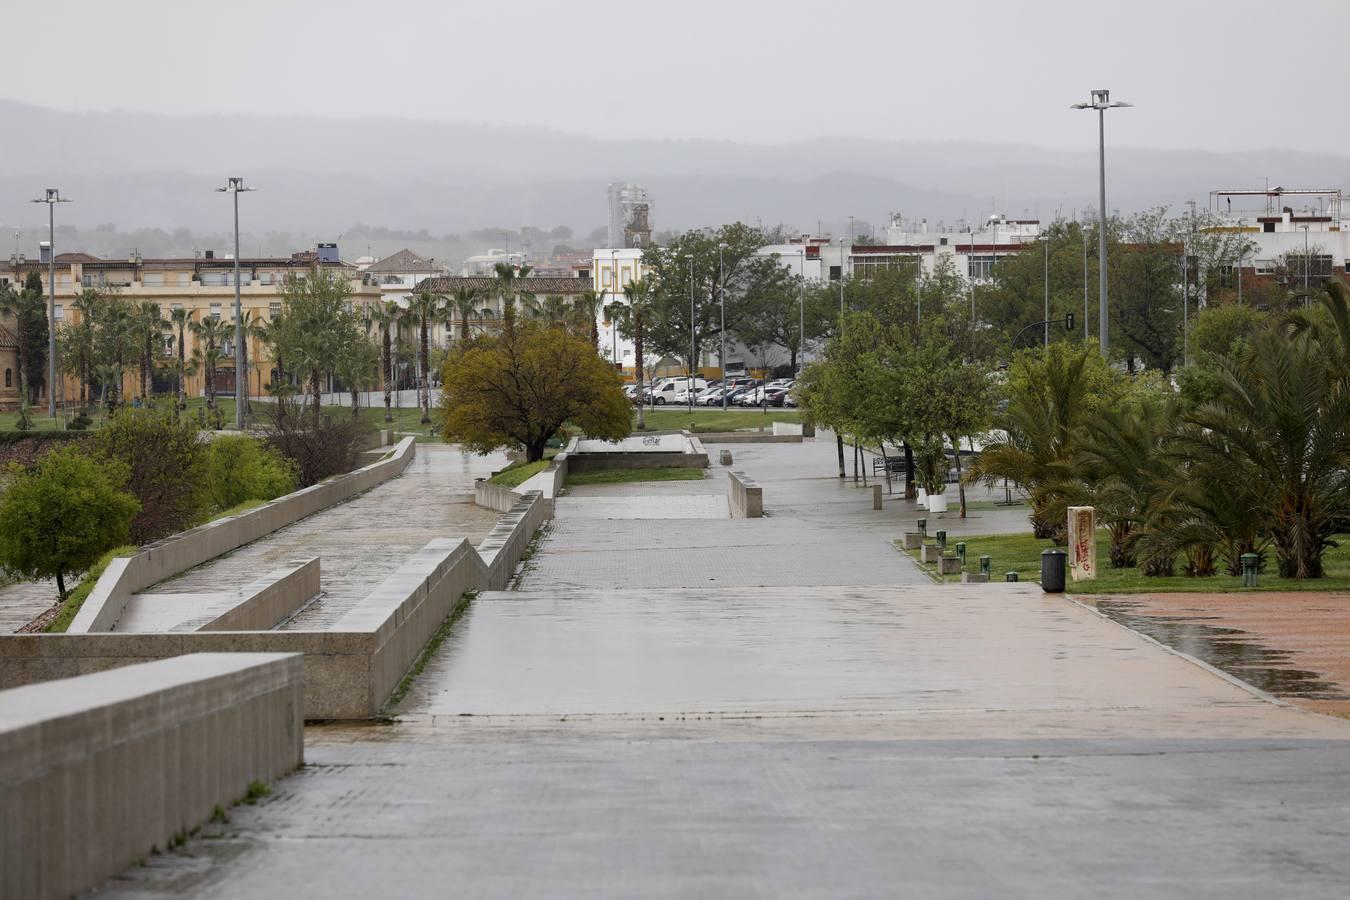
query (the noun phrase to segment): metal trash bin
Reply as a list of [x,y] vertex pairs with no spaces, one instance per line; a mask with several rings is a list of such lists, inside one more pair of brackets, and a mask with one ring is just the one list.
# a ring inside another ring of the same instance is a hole
[[1019,581],[1019,575],[1017,571],[1009,571],[1005,573],[1005,581],[1011,583]]
[[979,565],[980,573],[988,576],[992,576],[992,558],[988,555],[983,555],[979,557]]
[[1053,548],[1041,552],[1041,585],[1044,591],[1050,593],[1061,593],[1065,591],[1067,554],[1063,549]]
[[1240,557],[1243,587],[1257,587],[1258,579],[1260,564],[1260,555],[1255,553],[1244,553]]
[[927,523],[927,518],[920,518],[916,520],[917,530],[920,534],[926,537],[927,535],[926,529]]
[[947,534],[946,530],[937,530],[935,534],[937,545],[941,548],[945,550],[947,541],[946,542]]

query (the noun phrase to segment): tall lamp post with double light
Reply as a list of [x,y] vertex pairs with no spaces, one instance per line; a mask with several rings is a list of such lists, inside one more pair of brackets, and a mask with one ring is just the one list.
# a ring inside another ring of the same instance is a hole
[[689,266],[689,289],[691,318],[690,323],[691,334],[690,339],[689,375],[686,388],[689,410],[693,410],[694,371],[696,363],[695,355],[696,351],[696,334],[694,280],[694,255],[685,253]]
[[1091,109],[1099,112],[1099,242],[1099,338],[1103,357],[1108,358],[1109,345],[1107,269],[1107,215],[1105,181],[1104,130],[1104,114],[1107,109],[1129,107],[1134,105],[1123,101],[1111,102],[1109,89],[1091,91],[1092,98],[1091,102],[1071,105],[1072,109]]
[[796,251],[799,257],[799,345],[797,362],[796,377],[800,378],[804,365],[805,343],[804,318],[804,274],[805,246]]
[[60,196],[59,189],[46,188],[45,197],[32,200],[33,203],[46,203],[49,208],[49,248],[48,271],[49,317],[48,378],[48,414],[54,419],[56,415],[56,383],[57,361],[55,297],[56,298],[55,273],[54,212],[55,204],[72,202]]
[[726,363],[726,335],[724,259],[723,254],[728,245],[724,242],[719,242],[718,246],[719,264],[718,286],[720,306],[720,366],[722,374],[721,406],[724,413],[727,408],[727,397],[728,389]]
[[242,177],[228,177],[227,186],[215,190],[233,195],[234,227],[234,271],[235,361],[235,428],[242,431],[244,426],[244,415],[247,404],[247,375],[244,364],[244,331],[241,302],[240,280],[239,219],[239,193],[250,192],[256,189],[244,187]]

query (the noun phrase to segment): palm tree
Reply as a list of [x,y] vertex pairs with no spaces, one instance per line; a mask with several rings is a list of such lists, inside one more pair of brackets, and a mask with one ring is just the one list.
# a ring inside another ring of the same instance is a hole
[[966,475],[967,483],[984,481],[992,487],[1000,478],[1016,483],[1028,491],[1033,532],[1039,538],[1053,538],[1062,544],[1067,526],[1060,514],[1064,507],[1064,488],[1074,482],[1074,461],[1078,453],[1080,431],[1089,414],[1088,401],[1092,389],[1083,371],[1094,355],[1090,348],[1067,350],[1057,344],[1045,353],[1043,372],[1032,371],[1024,356],[1015,361],[1009,388],[1008,407],[997,426],[1005,436],[987,444]]
[[203,373],[205,381],[205,391],[208,409],[215,409],[215,382],[216,368],[221,358],[220,347],[233,331],[232,327],[226,324],[216,316],[209,316],[200,321],[192,323],[191,328],[201,344],[194,351],[193,356]]
[[73,309],[79,313],[79,337],[76,363],[77,377],[80,382],[80,409],[87,411],[92,401],[91,371],[94,342],[94,323],[102,302],[102,295],[97,289],[87,288],[78,293],[72,304]]
[[449,300],[449,307],[459,316],[459,339],[461,343],[466,343],[470,339],[469,328],[470,316],[477,317],[478,313],[477,305],[481,297],[482,293],[480,289],[468,286],[462,286],[455,289]]
[[162,317],[159,304],[149,301],[141,301],[135,309],[134,315],[139,357],[140,398],[149,406],[151,381],[156,360],[158,339],[169,326],[169,322]]
[[555,295],[549,295],[541,302],[536,301],[532,306],[537,315],[542,315],[549,328],[561,328],[565,326],[574,311],[570,303],[563,298]]
[[250,400],[248,385],[248,374],[250,370],[250,341],[255,340],[265,344],[270,334],[270,327],[260,316],[251,310],[244,310],[242,322],[242,373],[238,373],[236,379],[236,400],[244,404],[244,415],[248,417]]
[[495,290],[501,303],[502,310],[503,330],[509,333],[514,330],[516,317],[515,306],[518,297],[528,303],[533,301],[533,295],[526,287],[525,282],[532,267],[526,265],[516,268],[508,263],[497,263],[495,267],[496,279]]
[[637,279],[624,286],[625,303],[615,303],[610,305],[611,318],[619,323],[621,329],[634,340],[637,411],[637,429],[645,430],[645,407],[642,401],[644,385],[644,320],[650,315],[653,302],[652,284],[646,279]]
[[135,314],[127,302],[112,296],[107,301],[100,317],[96,343],[96,356],[100,364],[116,372],[118,377],[109,381],[106,369],[99,380],[103,384],[104,398],[111,410],[124,399],[123,392],[127,356],[139,352]]
[[[1214,359],[1219,391],[1213,400],[1183,415],[1175,442],[1180,460],[1223,474],[1223,481],[1212,488],[1240,493],[1262,514],[1276,554],[1281,577],[1303,579],[1323,577],[1322,553],[1350,513],[1350,480],[1345,474],[1350,461],[1350,382],[1341,362],[1347,353],[1335,336],[1305,329],[1291,333],[1283,326],[1271,326],[1256,333],[1247,347],[1235,357]],[[1334,307],[1340,298],[1333,295],[1323,301]]]
[[179,409],[186,409],[186,395],[185,378],[187,367],[186,332],[193,324],[193,310],[182,307],[171,309],[169,320],[172,328],[176,331],[177,353],[176,375],[177,385],[177,405]]
[[397,302],[391,300],[379,303],[371,311],[371,319],[379,328],[381,343],[381,379],[383,386],[385,411],[384,422],[393,422],[392,407],[392,394],[394,375],[391,331],[397,328],[402,311]]
[[419,330],[419,351],[420,381],[419,401],[423,411],[421,421],[424,424],[430,423],[429,406],[429,323],[440,317],[444,297],[426,288],[409,298],[408,313],[417,322]]
[[599,330],[598,321],[600,314],[606,307],[604,300],[607,293],[607,288],[597,292],[592,289],[586,291],[574,300],[574,306],[577,316],[581,319],[581,323],[588,331],[593,346],[599,351]]

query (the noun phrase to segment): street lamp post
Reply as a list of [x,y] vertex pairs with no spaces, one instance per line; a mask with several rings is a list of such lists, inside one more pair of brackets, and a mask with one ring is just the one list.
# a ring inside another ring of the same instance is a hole
[[691,331],[690,340],[689,375],[686,388],[689,409],[692,414],[693,407],[694,371],[696,363],[696,336],[694,280],[694,258],[691,253],[684,256],[688,260],[689,269],[690,310],[691,314],[690,325]]
[[1093,90],[1091,102],[1071,105],[1072,109],[1092,109],[1099,112],[1099,213],[1100,220],[1099,242],[1099,338],[1103,357],[1108,359],[1109,339],[1107,299],[1107,214],[1105,184],[1104,139],[1104,114],[1106,109],[1133,106],[1127,102],[1110,100],[1109,90]]
[[1308,302],[1307,293],[1309,289],[1309,270],[1310,262],[1309,233],[1310,227],[1307,223],[1299,227],[1301,227],[1305,234],[1305,252],[1303,261],[1304,273],[1305,307]]
[[804,365],[805,343],[804,318],[804,270],[805,248],[798,249],[799,261],[799,342],[796,377],[800,378]]
[[31,201],[35,203],[46,203],[49,208],[49,252],[48,269],[49,318],[48,377],[48,414],[54,419],[56,415],[56,383],[57,361],[55,297],[55,259],[56,253],[54,239],[54,208],[57,203],[72,202],[60,196],[59,189],[49,188],[45,190],[45,197]]
[[1044,346],[1048,348],[1050,340],[1050,327],[1049,323],[1050,315],[1049,262],[1049,237],[1047,237],[1044,249],[1044,305],[1045,315]]
[[727,407],[727,395],[728,391],[726,361],[726,331],[725,308],[725,283],[723,251],[729,246],[724,242],[719,242],[718,246],[719,260],[719,271],[718,286],[720,306],[720,365],[722,376],[721,407],[725,413]]
[[229,193],[233,195],[234,228],[234,279],[235,353],[235,429],[242,431],[244,426],[244,414],[247,403],[247,376],[244,363],[244,334],[241,301],[240,280],[239,223],[239,193],[250,192],[256,189],[244,187],[242,177],[229,177],[227,187],[217,188],[217,192]]

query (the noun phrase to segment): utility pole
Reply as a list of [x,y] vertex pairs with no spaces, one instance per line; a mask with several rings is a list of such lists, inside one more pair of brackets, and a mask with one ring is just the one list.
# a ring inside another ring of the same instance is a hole
[[216,189],[217,192],[224,192],[233,194],[234,226],[234,265],[235,367],[235,429],[241,431],[244,427],[244,413],[248,402],[247,393],[247,375],[244,362],[244,329],[241,303],[239,243],[239,193],[250,192],[255,189],[244,187],[242,177],[229,177],[226,187]]
[[1093,109],[1099,112],[1099,233],[1098,237],[1099,253],[1099,338],[1103,357],[1109,359],[1109,334],[1107,272],[1107,214],[1105,180],[1104,131],[1104,114],[1106,109],[1113,108],[1130,107],[1134,104],[1121,101],[1110,102],[1110,91],[1103,89],[1091,91],[1092,102],[1071,105],[1072,109]]
[[49,208],[49,245],[48,278],[49,312],[48,319],[49,332],[48,363],[48,412],[50,417],[56,419],[56,388],[57,366],[56,327],[55,299],[56,295],[55,276],[54,209],[57,203],[72,202],[60,196],[59,189],[49,188],[45,192],[45,197],[31,201],[35,203],[46,203]]
[[718,246],[719,260],[719,271],[718,286],[720,305],[720,365],[722,376],[721,407],[725,413],[727,407],[727,395],[728,391],[726,361],[726,330],[725,307],[725,282],[723,253],[728,245],[724,242],[719,242]]

